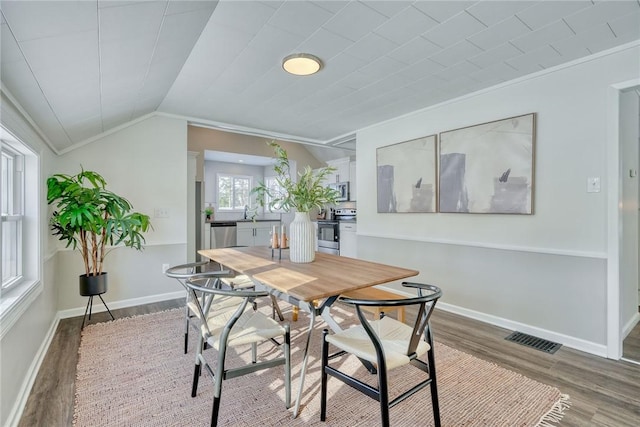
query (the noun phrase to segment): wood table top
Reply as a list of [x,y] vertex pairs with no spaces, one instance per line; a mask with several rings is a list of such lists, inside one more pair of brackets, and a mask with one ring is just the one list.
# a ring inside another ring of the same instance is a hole
[[199,250],[199,254],[241,274],[245,274],[266,285],[281,292],[288,294],[302,301],[311,301],[342,294],[351,291],[418,275],[419,271],[362,260],[317,252],[314,261],[310,263],[293,263],[286,259],[277,259],[277,249],[273,258],[271,249],[267,247],[254,246],[247,247],[211,249]]

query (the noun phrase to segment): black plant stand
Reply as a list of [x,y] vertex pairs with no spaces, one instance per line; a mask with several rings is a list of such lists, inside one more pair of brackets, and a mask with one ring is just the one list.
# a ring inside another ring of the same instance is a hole
[[84,327],[86,319],[87,311],[89,314],[89,320],[91,320],[93,301],[94,296],[98,296],[109,313],[113,321],[115,319],[101,295],[107,291],[107,272],[103,272],[97,275],[88,275],[84,274],[79,276],[79,291],[81,296],[88,296],[89,298],[85,312],[81,329]]
[[[82,329],[84,328],[87,312],[88,310],[89,316],[89,320],[91,320],[92,311],[93,299],[95,295],[90,295],[88,301],[87,305],[83,319],[83,322],[81,328]],[[101,294],[97,294],[97,295],[100,299],[107,310],[113,321],[115,319],[113,315],[105,302],[102,297]]]

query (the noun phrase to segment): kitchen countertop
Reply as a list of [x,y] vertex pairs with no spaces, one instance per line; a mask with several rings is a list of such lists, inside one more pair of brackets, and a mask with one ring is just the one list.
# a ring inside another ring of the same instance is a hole
[[280,222],[280,220],[278,219],[254,219],[256,220],[250,219],[241,219],[239,220],[235,220],[238,222]]
[[206,221],[211,227],[230,226],[235,226],[237,221],[233,220],[215,220],[213,221]]
[[235,225],[238,223],[261,222],[280,222],[280,220],[278,219],[238,219],[236,220],[219,220],[207,221],[207,223],[211,224],[212,227],[223,225]]

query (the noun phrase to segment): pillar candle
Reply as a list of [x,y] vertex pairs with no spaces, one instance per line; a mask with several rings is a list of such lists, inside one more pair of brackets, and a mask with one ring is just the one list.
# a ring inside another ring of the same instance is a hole
[[279,241],[277,229],[277,226],[274,225],[273,227],[272,236],[272,240],[271,244],[272,248],[278,248],[279,246]]
[[286,233],[286,226],[284,225],[282,225],[281,230],[281,234],[280,239],[281,237],[280,247],[282,248],[286,248],[288,245]]

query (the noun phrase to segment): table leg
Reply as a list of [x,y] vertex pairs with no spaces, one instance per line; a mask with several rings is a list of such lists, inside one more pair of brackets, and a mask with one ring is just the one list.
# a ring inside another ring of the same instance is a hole
[[284,321],[284,317],[278,303],[277,299],[275,295],[271,294],[270,296],[272,303],[272,311],[274,312],[274,316],[276,313],[280,321]]
[[309,304],[310,321],[309,328],[307,335],[307,339],[304,352],[303,361],[300,377],[300,384],[293,415],[294,419],[298,416],[301,399],[303,390],[306,371],[308,360],[308,354],[315,321],[316,310],[312,303],[306,303]]
[[321,312],[321,316],[333,332],[336,333],[342,331],[342,329],[339,325],[331,315],[330,310],[332,305],[336,298],[335,297],[331,299],[330,304],[327,304],[328,299],[320,308]]

